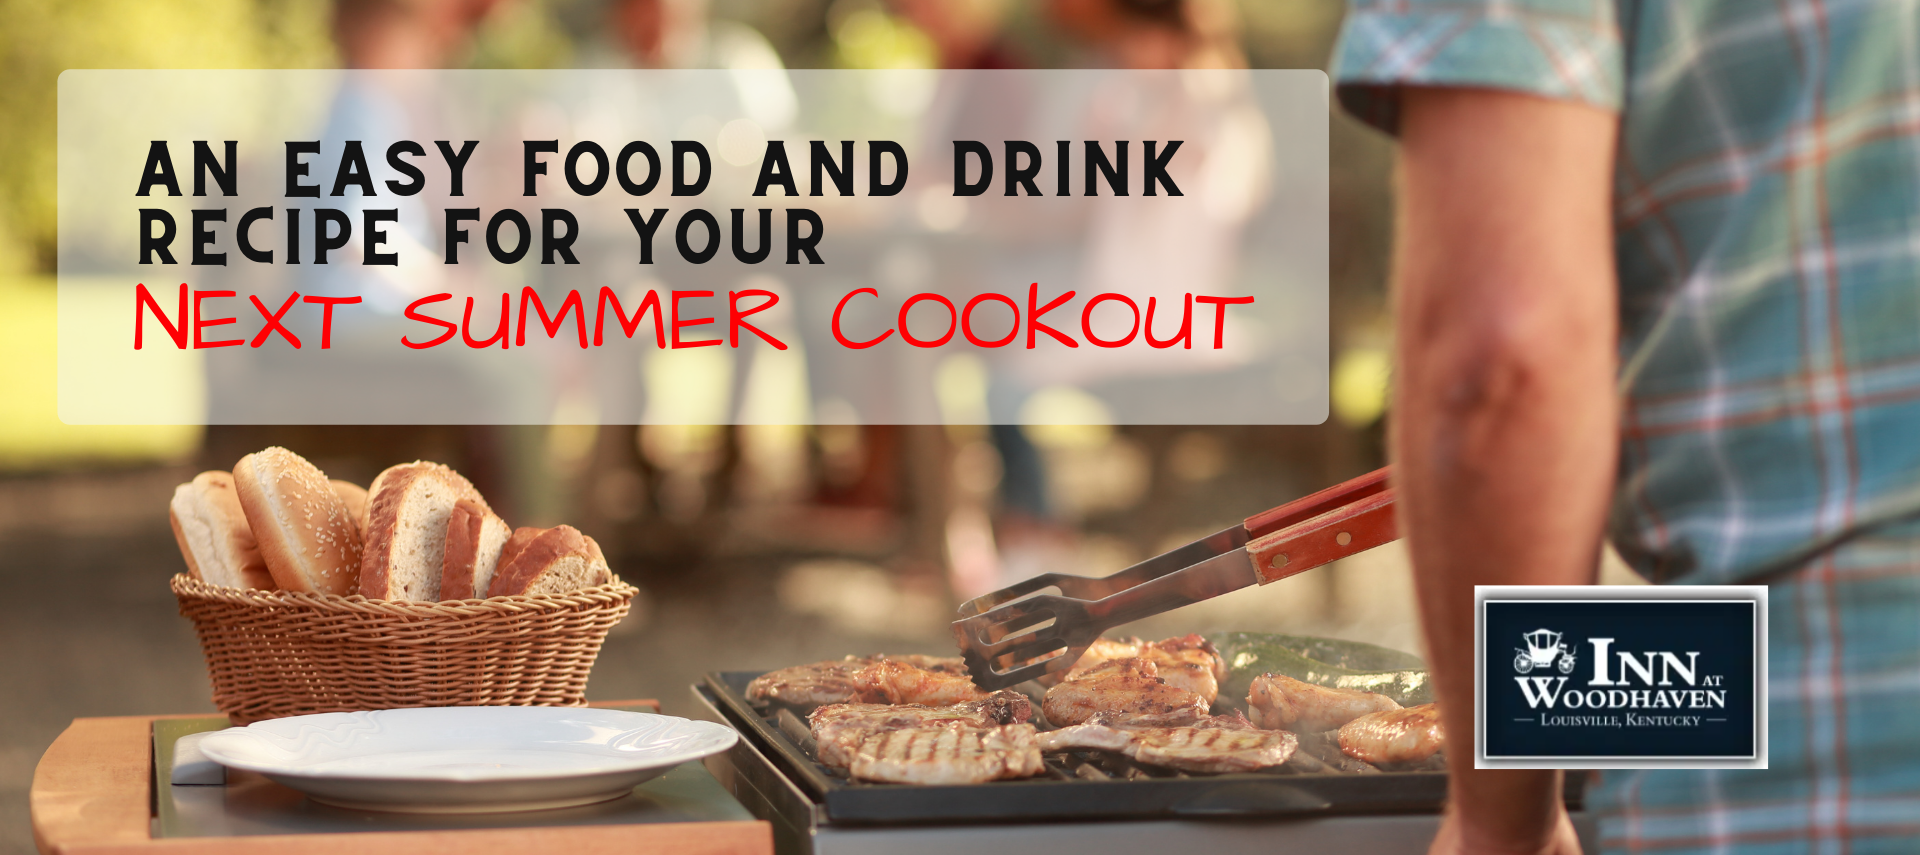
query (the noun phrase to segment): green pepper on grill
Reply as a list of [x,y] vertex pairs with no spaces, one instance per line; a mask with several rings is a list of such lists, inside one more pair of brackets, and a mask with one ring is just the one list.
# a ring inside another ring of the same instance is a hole
[[1229,631],[1211,638],[1225,660],[1230,673],[1221,687],[1220,700],[1236,708],[1243,707],[1252,679],[1262,673],[1276,673],[1321,686],[1368,691],[1388,696],[1405,707],[1433,701],[1425,662],[1415,655],[1366,643],[1315,637]]

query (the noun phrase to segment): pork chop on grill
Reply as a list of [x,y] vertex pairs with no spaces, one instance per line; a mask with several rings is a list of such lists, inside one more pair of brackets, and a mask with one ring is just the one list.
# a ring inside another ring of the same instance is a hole
[[1325,687],[1291,678],[1285,675],[1269,673],[1253,678],[1247,699],[1253,723],[1262,728],[1308,733],[1338,729],[1352,720],[1371,713],[1402,709],[1398,703],[1384,695],[1356,690]]
[[777,701],[803,707],[846,702],[853,699],[857,692],[856,674],[874,662],[870,657],[847,656],[843,660],[818,662],[771,671],[753,679],[746,688],[746,696],[753,701]]
[[750,682],[745,692],[750,701],[777,701],[800,707],[851,702],[942,705],[982,699],[988,694],[974,686],[962,659],[913,655],[895,656],[879,655],[864,657],[855,656],[780,669],[759,676]]
[[1064,676],[1064,680],[1078,679],[1102,665],[1119,659],[1140,658],[1151,661],[1158,669],[1158,676],[1170,685],[1197,693],[1210,705],[1217,699],[1220,683],[1227,675],[1226,663],[1215,647],[1200,635],[1191,634],[1149,643],[1136,637],[1124,639],[1099,638],[1094,641]]
[[1136,761],[1185,771],[1219,773],[1252,771],[1285,764],[1298,748],[1298,738],[1290,732],[1259,729],[1237,714],[1229,716],[1209,716],[1186,726],[1143,726],[1106,716],[1097,716],[1090,722],[1040,734],[1042,752],[1078,749],[1097,749],[1120,753]]
[[1114,721],[1128,721],[1143,725],[1176,726],[1189,725],[1207,716],[1210,704],[1201,694],[1169,684],[1161,678],[1155,661],[1143,658],[1126,658],[1104,663],[1049,689],[1043,699],[1043,711],[1048,721],[1058,727],[1084,724],[1097,715],[1106,714]]
[[1378,766],[1402,766],[1428,762],[1444,749],[1444,735],[1437,705],[1430,703],[1402,709],[1377,712],[1354,719],[1340,728],[1338,738],[1341,749],[1347,755]]
[[949,706],[900,705],[852,703],[821,706],[809,716],[811,732],[816,744],[816,755],[823,764],[838,771],[847,772],[855,750],[867,739],[883,732],[956,726],[983,730],[1003,725],[1027,722],[1031,716],[1031,702],[1024,694],[1003,689],[981,700]]
[[850,756],[849,776],[860,781],[944,785],[973,784],[996,780],[1026,778],[1042,773],[1045,769],[1035,728],[1030,724],[1012,724],[986,729],[954,724],[943,726],[881,731],[862,741]]

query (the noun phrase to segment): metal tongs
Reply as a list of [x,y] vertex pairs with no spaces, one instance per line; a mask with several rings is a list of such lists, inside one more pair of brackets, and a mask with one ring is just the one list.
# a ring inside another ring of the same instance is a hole
[[951,628],[976,685],[993,691],[1071,668],[1091,643],[1111,628],[1253,585],[1277,581],[1396,539],[1394,496],[1385,468],[1247,518],[1237,525],[1105,577],[1044,574],[964,603]]

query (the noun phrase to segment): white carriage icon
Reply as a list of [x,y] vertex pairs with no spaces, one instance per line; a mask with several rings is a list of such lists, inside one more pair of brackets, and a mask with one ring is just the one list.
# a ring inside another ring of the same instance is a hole
[[1563,674],[1569,674],[1575,669],[1576,659],[1574,651],[1562,641],[1562,633],[1542,628],[1523,634],[1528,646],[1524,649],[1517,648],[1514,663],[1515,670],[1524,675],[1537,668],[1544,669],[1557,664],[1557,670]]

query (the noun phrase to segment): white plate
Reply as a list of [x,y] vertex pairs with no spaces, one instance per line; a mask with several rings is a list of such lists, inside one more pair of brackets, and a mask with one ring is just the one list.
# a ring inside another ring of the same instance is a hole
[[224,766],[257,772],[326,804],[360,809],[429,813],[467,813],[556,808],[611,800],[681,764],[727,750],[737,741],[737,734],[725,725],[661,715],[601,709],[544,707],[444,707],[310,715],[270,720],[211,734],[200,743],[202,752]]

